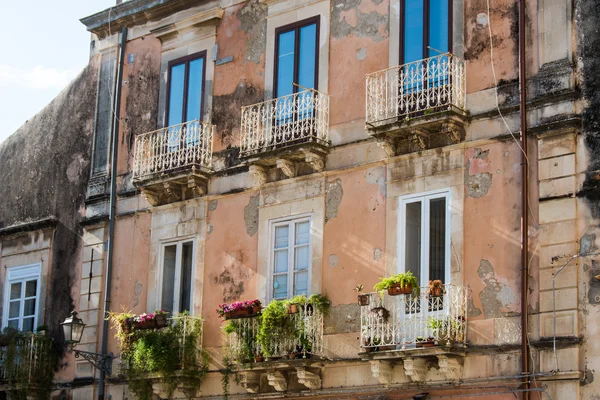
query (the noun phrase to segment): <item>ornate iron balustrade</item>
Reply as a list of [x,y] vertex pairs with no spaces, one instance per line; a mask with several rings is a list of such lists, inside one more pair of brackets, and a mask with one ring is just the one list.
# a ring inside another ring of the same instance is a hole
[[[306,358],[313,354],[319,356],[323,356],[323,313],[310,305],[299,307],[297,314],[288,314],[295,334],[275,340],[267,352],[271,354],[270,358],[276,358],[285,357],[301,348],[299,358]],[[230,320],[235,326],[235,332],[228,334],[226,344],[228,353],[233,360],[239,363],[248,362],[250,358],[262,355],[266,353],[257,342],[256,338],[259,330],[260,316]]]
[[466,345],[468,287],[446,284],[444,288],[444,294],[436,297],[428,295],[429,287],[422,287],[418,296],[406,295],[390,296],[386,294],[381,296],[377,293],[368,293],[370,302],[368,306],[361,307],[361,348],[369,350],[376,348],[389,347],[394,350],[398,346],[402,349],[416,346],[418,341],[432,339],[439,344],[454,345]]
[[138,181],[153,177],[158,174],[170,172],[188,168],[201,168],[210,169],[212,160],[212,145],[214,126],[197,120],[193,120],[188,122],[163,128],[158,130],[138,135],[135,140],[133,179]]
[[366,123],[371,124],[393,118],[405,117],[410,118],[438,111],[456,109],[464,111],[465,107],[466,82],[465,75],[465,64],[463,60],[449,53],[445,53],[437,56],[409,63],[366,75]]
[[51,338],[45,336],[32,334],[20,334],[11,339],[8,345],[0,347],[0,376],[2,380],[12,381],[24,384],[33,383],[42,378],[52,376],[56,360],[53,341]]
[[329,96],[314,89],[311,89],[248,106],[242,107],[241,126],[241,156],[246,156],[256,153],[273,150],[295,144],[311,142],[328,145],[329,111]]

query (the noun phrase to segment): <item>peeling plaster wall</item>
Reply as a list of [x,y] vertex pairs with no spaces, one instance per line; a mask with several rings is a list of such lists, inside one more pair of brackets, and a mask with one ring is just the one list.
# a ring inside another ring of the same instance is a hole
[[236,195],[218,198],[218,206],[213,210],[209,209],[207,221],[212,230],[206,239],[204,264],[205,268],[204,280],[206,289],[204,293],[202,306],[205,323],[204,344],[209,347],[221,345],[220,319],[214,311],[220,303],[256,298],[256,265],[258,242],[258,234],[250,235],[247,230],[244,208],[257,197],[252,193],[245,193]]
[[0,228],[23,222],[45,218],[52,215],[58,219],[51,248],[48,289],[49,296],[45,299],[46,303],[45,322],[52,337],[62,340],[62,330],[59,324],[74,307],[72,293],[79,290],[76,283],[80,272],[81,230],[79,225],[89,173],[95,109],[98,65],[94,57],[88,66],[45,108],[29,120],[0,145],[0,184],[3,202],[0,212]]
[[[331,214],[329,204],[331,180],[339,187],[340,196],[335,208],[336,217],[327,219],[324,230],[324,258],[323,275],[324,289],[334,304],[355,304],[357,294],[351,289],[362,283],[368,292],[385,272],[384,259],[375,255],[377,249],[385,249],[385,196],[377,182],[385,181],[385,167],[376,167],[368,169],[360,169],[330,178],[327,188],[326,217]],[[340,318],[345,318],[346,311],[342,311]],[[335,306],[332,315],[336,315]],[[344,331],[342,327],[335,329]]]

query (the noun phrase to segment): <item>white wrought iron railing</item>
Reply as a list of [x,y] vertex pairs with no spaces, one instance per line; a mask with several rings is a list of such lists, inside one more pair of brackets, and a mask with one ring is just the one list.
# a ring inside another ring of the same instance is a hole
[[311,89],[248,106],[242,107],[241,126],[241,156],[267,151],[299,143],[314,142],[327,145],[329,141],[328,137],[329,119],[329,96],[314,89]]
[[294,314],[288,314],[293,333],[284,337],[273,337],[269,349],[263,349],[257,341],[260,320],[258,316],[237,319],[228,321],[235,327],[235,332],[227,334],[227,350],[232,360],[241,363],[249,361],[253,357],[269,354],[269,358],[287,357],[293,354],[300,358],[307,358],[312,355],[323,356],[323,313],[315,307],[307,306],[298,307],[298,312]]
[[408,118],[453,108],[464,111],[465,107],[466,82],[465,75],[465,64],[463,60],[449,53],[440,55],[394,67],[366,75],[366,122],[371,124],[393,118],[406,117]]
[[188,167],[198,167],[210,168],[212,160],[212,146],[214,126],[197,120],[193,120],[184,123],[167,127],[139,135],[135,139],[133,180],[144,180],[157,174],[169,172]]
[[42,375],[53,372],[55,358],[54,355],[53,339],[42,335],[28,334],[20,334],[10,340],[10,344],[0,347],[0,379],[5,380],[12,380],[24,382],[33,382]]
[[440,296],[430,296],[428,287],[421,288],[419,295],[405,295],[391,296],[387,294],[369,293],[369,305],[361,307],[361,347],[367,350],[372,350],[376,348],[403,349],[415,347],[421,343],[429,341],[439,345],[466,345],[468,287],[446,284]]

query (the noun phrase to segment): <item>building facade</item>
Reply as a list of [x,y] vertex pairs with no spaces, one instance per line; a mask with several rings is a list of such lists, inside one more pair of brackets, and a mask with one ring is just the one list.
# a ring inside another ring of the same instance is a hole
[[[4,205],[0,210],[0,243],[2,326],[28,332],[44,324],[58,356],[50,387],[4,371],[4,389],[8,396],[51,390],[53,398],[137,398],[144,388],[155,398],[301,398],[338,399],[514,398],[595,399],[599,395],[594,378],[600,350],[594,341],[600,316],[600,269],[597,259],[599,93],[600,6],[592,0],[541,0],[527,2],[521,15],[519,2],[460,0],[213,0],[130,0],[80,20],[92,34],[90,64],[54,101],[0,146]],[[180,354],[173,376],[133,373],[135,360],[124,356],[145,333],[105,322],[105,312],[140,314],[166,310],[175,325],[183,321],[202,325],[189,350],[184,327],[176,344],[195,354],[193,375],[185,375],[187,355]],[[86,324],[78,350],[115,355],[110,375],[68,350],[60,324],[74,309]],[[371,289],[381,278],[408,272],[417,279],[411,294],[376,293]],[[226,320],[215,311],[222,303],[259,300],[264,312]],[[264,316],[277,311],[277,300],[324,294],[328,305],[313,299],[272,321]],[[355,288],[362,285],[361,306]]]

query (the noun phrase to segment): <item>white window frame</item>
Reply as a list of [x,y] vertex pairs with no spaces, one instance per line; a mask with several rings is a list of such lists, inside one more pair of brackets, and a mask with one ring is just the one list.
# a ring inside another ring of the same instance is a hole
[[[312,271],[312,255],[313,239],[312,235],[313,225],[313,219],[311,213],[302,214],[274,219],[269,221],[269,236],[270,240],[269,245],[268,294],[267,292],[267,298],[269,301],[274,299],[273,292],[275,261],[274,257],[275,249],[275,235],[276,227],[286,225],[295,227],[295,223],[309,221],[308,266],[308,295],[311,295]],[[293,297],[294,287],[294,251],[288,251],[288,291],[287,298]],[[295,243],[295,229],[289,229],[290,234],[288,240],[288,249],[290,249],[289,243]]]
[[[36,297],[34,316],[33,330],[34,332],[38,325],[38,319],[39,305],[41,300],[41,296],[40,292],[41,288],[41,263],[24,265],[6,268],[5,283],[4,304],[3,308],[2,327],[4,328],[8,326],[9,307],[10,297],[10,285],[18,282],[22,282],[22,293],[24,296],[25,282],[36,278]],[[19,323],[18,328],[20,332],[23,328],[23,314],[25,297],[21,297],[22,304],[20,308]]]
[[189,311],[190,315],[193,315],[194,305],[194,286],[196,270],[196,240],[193,236],[186,238],[179,238],[176,240],[165,241],[160,244],[159,260],[158,277],[157,309],[162,308],[163,279],[164,277],[164,265],[165,247],[176,245],[176,258],[174,284],[173,305],[173,313],[178,312],[180,304],[179,305],[181,282],[181,260],[183,244],[192,242],[192,258],[190,290],[190,300]]
[[[406,272],[405,259],[406,214],[406,205],[415,202],[421,202],[421,226],[426,228],[429,224],[429,200],[441,198],[445,198],[446,202],[446,218],[445,253],[444,284],[451,284],[451,218],[451,211],[450,207],[451,201],[450,189],[438,190],[415,194],[408,195],[399,197],[398,204],[399,209],[398,216],[398,272]],[[421,251],[420,280],[419,284],[421,287],[429,285],[429,229],[421,229]]]

